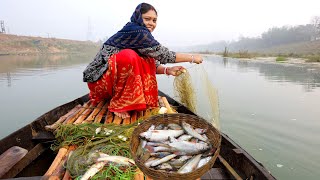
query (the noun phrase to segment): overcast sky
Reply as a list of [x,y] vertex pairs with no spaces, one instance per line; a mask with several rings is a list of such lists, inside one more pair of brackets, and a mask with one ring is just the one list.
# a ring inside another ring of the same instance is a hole
[[[207,0],[147,0],[143,1],[133,0],[0,0],[0,20],[4,20],[6,28],[11,34],[61,38],[66,39],[85,40],[89,37],[93,40],[102,39],[107,36],[110,37],[124,26],[129,20],[135,8],[139,3],[144,2],[152,4],[158,10],[158,22],[157,27],[153,33],[154,37],[161,43],[168,46],[176,46],[206,44],[212,42],[222,40],[237,40],[239,36],[252,37],[258,36],[272,27],[280,27],[286,25],[297,25],[310,23],[312,16],[320,16],[320,0]],[[90,37],[88,32],[92,32]]]

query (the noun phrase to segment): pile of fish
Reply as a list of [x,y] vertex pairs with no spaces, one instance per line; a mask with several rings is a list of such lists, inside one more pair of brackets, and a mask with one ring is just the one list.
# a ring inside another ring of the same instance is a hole
[[137,156],[140,161],[143,162],[146,167],[155,169],[156,170],[164,170],[170,172],[184,173],[188,173],[193,171],[197,169],[208,163],[213,156],[216,149],[210,143],[206,134],[207,129],[194,128],[189,124],[185,122],[182,122],[181,125],[171,123],[167,125],[161,124],[156,126],[152,124],[146,132],[140,133],[140,143],[136,153]]

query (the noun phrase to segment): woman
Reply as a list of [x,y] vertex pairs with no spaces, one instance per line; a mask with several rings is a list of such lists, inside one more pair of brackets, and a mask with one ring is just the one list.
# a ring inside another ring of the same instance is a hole
[[176,76],[179,71],[183,70],[183,66],[165,67],[159,64],[185,62],[202,63],[202,56],[196,55],[177,53],[170,51],[155,40],[151,33],[156,28],[157,20],[157,12],[152,5],[145,3],[141,3],[137,7],[130,20],[122,29],[105,42],[93,61],[88,65],[83,73],[83,80],[88,83],[90,91],[90,99],[95,105],[104,99],[110,99],[110,103],[108,109],[119,117],[124,118],[129,117],[129,111],[136,110],[144,110],[149,107],[153,108],[158,106],[158,91],[156,78],[156,74],[163,74]]

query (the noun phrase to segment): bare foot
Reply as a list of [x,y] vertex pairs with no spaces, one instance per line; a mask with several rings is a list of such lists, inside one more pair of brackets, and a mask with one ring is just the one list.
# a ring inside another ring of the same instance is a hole
[[130,117],[129,113],[127,112],[114,112],[114,114],[123,119]]

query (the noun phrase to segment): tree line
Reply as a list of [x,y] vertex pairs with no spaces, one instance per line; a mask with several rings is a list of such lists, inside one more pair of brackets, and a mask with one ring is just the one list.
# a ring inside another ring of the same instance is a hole
[[303,42],[320,40],[320,16],[316,16],[312,18],[312,19],[310,24],[294,26],[289,26],[275,27],[271,28],[267,31],[261,34],[261,36],[252,38],[248,37],[241,37],[236,41],[223,41],[215,42],[200,48],[209,50],[207,51],[221,52],[227,47],[229,51],[239,51],[244,50],[255,51],[280,45]]

